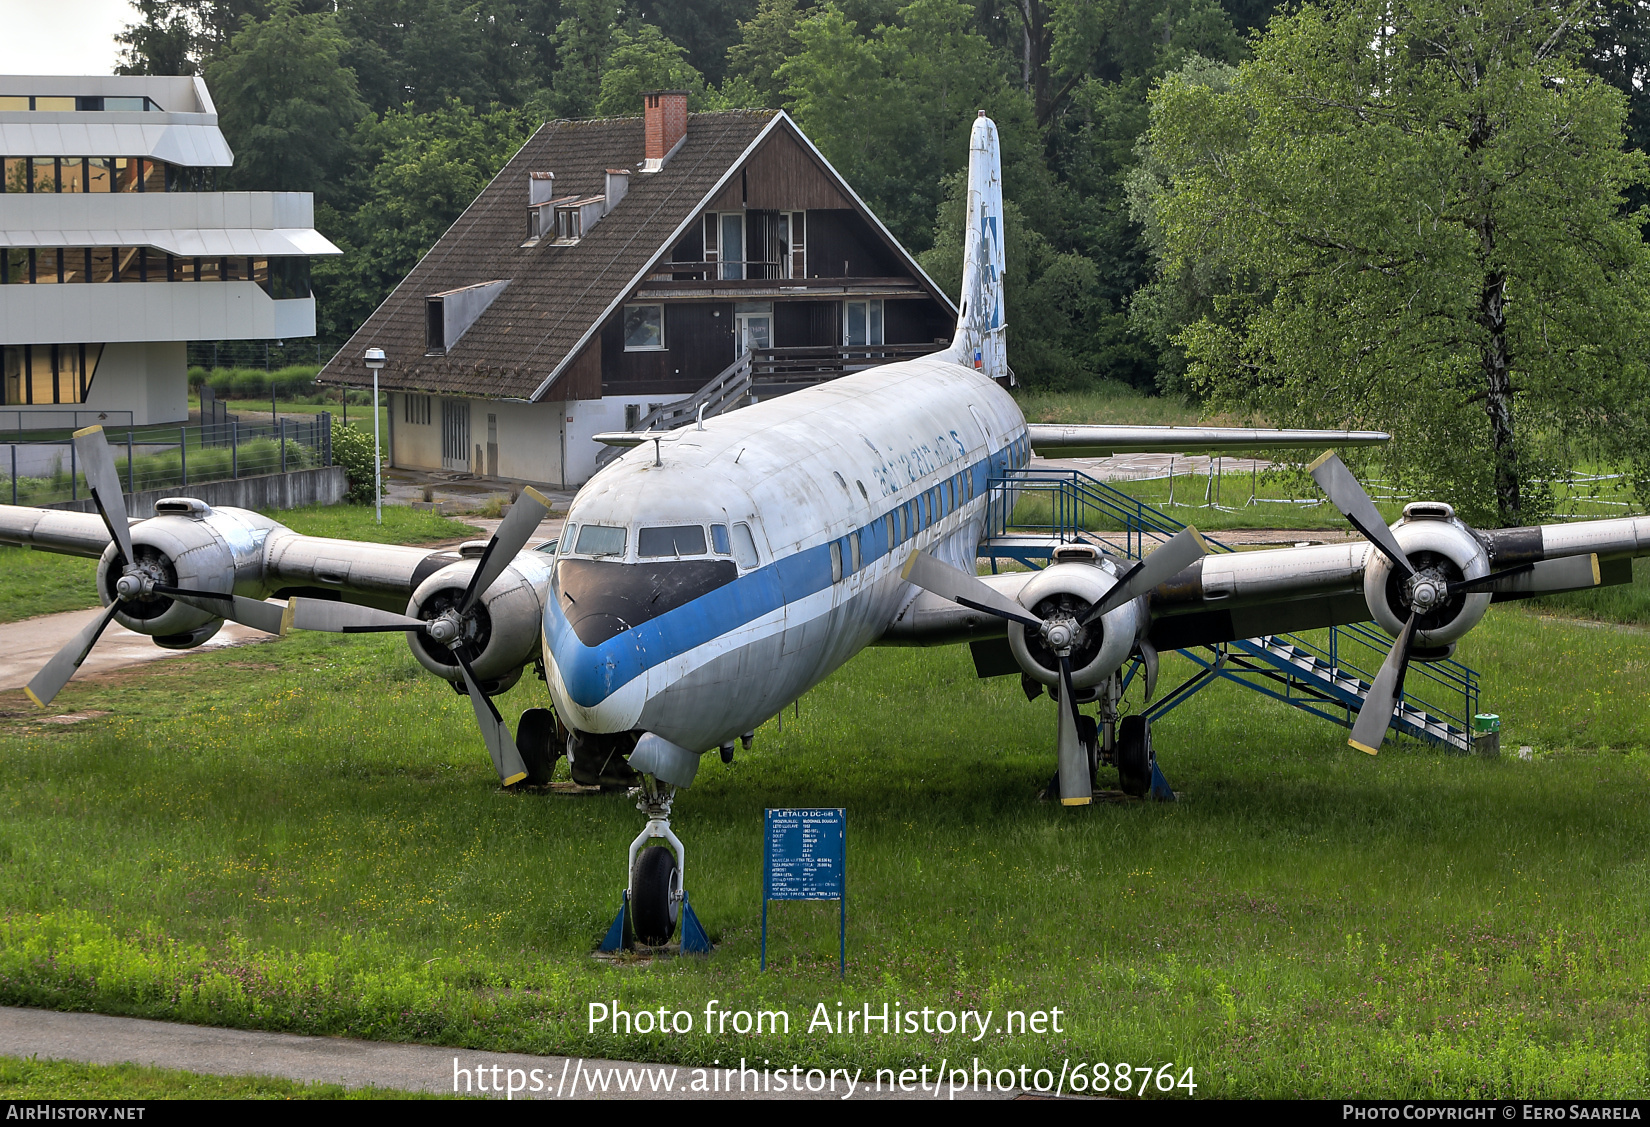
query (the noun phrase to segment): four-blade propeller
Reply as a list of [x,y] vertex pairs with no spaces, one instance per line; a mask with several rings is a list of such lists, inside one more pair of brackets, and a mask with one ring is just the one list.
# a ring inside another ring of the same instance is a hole
[[45,708],[78,670],[117,613],[128,604],[164,595],[217,616],[272,633],[280,633],[281,608],[255,600],[223,593],[179,588],[162,583],[157,572],[145,567],[136,557],[119,474],[101,425],[74,432],[73,441],[78,461],[83,468],[93,502],[118,550],[114,563],[120,570],[113,601],[98,618],[56,653],[26,686],[25,692],[37,706]]
[[285,623],[293,629],[346,633],[419,632],[450,650],[461,673],[483,738],[501,781],[508,786],[526,777],[526,766],[500,713],[475,676],[469,642],[470,618],[481,597],[529,541],[540,522],[550,513],[550,503],[542,494],[528,486],[508,512],[481,554],[460,603],[427,620],[354,604],[299,597],[290,600]]
[[[1089,804],[1093,790],[1088,758],[1080,737],[1080,714],[1072,679],[1071,652],[1083,639],[1083,631],[1100,620],[1106,613],[1148,593],[1208,553],[1206,542],[1194,528],[1187,527],[1120,575],[1112,588],[1078,618],[1060,614],[1045,620],[971,574],[919,550],[912,553],[901,575],[906,581],[960,605],[1011,621],[1037,633],[1059,662],[1060,692],[1057,726],[1059,796],[1063,805]],[[1147,671],[1148,699],[1156,682],[1157,652],[1144,640],[1139,644]]]
[[76,431],[73,440],[93,501],[116,546],[119,572],[112,603],[49,660],[24,689],[35,705],[45,708],[78,670],[114,618],[127,604],[161,595],[237,623],[280,636],[292,628],[346,633],[419,631],[450,648],[461,671],[483,737],[501,779],[508,785],[527,776],[521,756],[496,706],[480,687],[464,637],[466,621],[487,589],[497,580],[550,511],[549,501],[533,488],[526,488],[485,547],[459,606],[429,621],[348,603],[304,598],[290,599],[286,607],[229,593],[182,588],[165,583],[159,570],[147,567],[136,556],[118,470],[101,426]]
[[1407,578],[1411,612],[1377,674],[1354,723],[1349,744],[1369,754],[1377,754],[1398,705],[1421,618],[1459,593],[1525,593],[1571,589],[1599,584],[1600,574],[1597,555],[1577,556],[1517,565],[1479,577],[1446,583],[1418,573],[1360,483],[1332,449],[1307,467],[1325,494],[1349,522]]

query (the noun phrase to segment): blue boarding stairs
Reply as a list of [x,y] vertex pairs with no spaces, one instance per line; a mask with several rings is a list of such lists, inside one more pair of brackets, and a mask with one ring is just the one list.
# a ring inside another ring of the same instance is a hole
[[[1061,544],[1084,543],[1134,560],[1187,526],[1169,515],[1081,471],[1061,468],[1029,468],[991,479],[986,533],[977,554],[991,559],[994,572],[1001,558],[1043,568]],[[1327,640],[1315,641],[1299,635],[1275,634],[1178,650],[1200,670],[1143,712],[1153,723],[1219,680],[1226,680],[1350,729],[1393,640],[1370,622],[1327,628]],[[1404,735],[1462,752],[1472,751],[1471,721],[1479,706],[1479,676],[1473,668],[1452,659],[1412,664],[1390,726]],[[1153,759],[1152,794],[1160,799],[1173,798]],[[1212,552],[1224,553],[1236,550],[1205,534]],[[1046,520],[1039,504],[1025,505],[1028,499],[1047,498]],[[1125,689],[1140,667],[1136,660],[1123,680]],[[1016,519],[1016,510],[1035,512],[1033,519]]]

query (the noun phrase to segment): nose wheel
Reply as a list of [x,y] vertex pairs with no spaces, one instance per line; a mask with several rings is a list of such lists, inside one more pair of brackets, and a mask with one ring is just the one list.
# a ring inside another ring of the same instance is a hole
[[713,948],[690,905],[684,885],[685,848],[670,827],[670,815],[676,788],[644,774],[639,785],[628,792],[648,822],[629,847],[627,868],[628,880],[620,908],[597,951],[611,954],[637,947],[660,948],[668,946],[680,923],[681,929],[680,953],[709,953]]

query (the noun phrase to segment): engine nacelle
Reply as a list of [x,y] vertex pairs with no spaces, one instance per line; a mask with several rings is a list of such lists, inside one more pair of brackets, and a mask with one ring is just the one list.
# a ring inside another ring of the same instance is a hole
[[[216,510],[194,498],[164,498],[155,504],[156,515],[131,527],[136,565],[155,583],[189,589],[262,597],[262,544],[274,522],[258,514],[239,510]],[[200,645],[216,633],[224,621],[213,614],[160,595],[126,602],[114,620],[133,632],[150,635],[163,648],[185,649]],[[98,592],[105,606],[115,601],[115,585],[124,571],[115,564],[118,548],[111,542],[101,557],[97,572]]]
[[[1400,574],[1384,554],[1372,550],[1364,572],[1364,594],[1373,618],[1392,636],[1399,636],[1410,615],[1413,583],[1426,582],[1442,585],[1485,576],[1491,570],[1485,549],[1447,503],[1419,502],[1406,505],[1403,517],[1391,530],[1418,575],[1414,581]],[[1493,597],[1487,591],[1450,594],[1421,617],[1417,625],[1414,657],[1424,660],[1448,655],[1454,643],[1471,630],[1482,618]]]
[[[536,656],[541,645],[542,607],[538,592],[550,583],[551,557],[524,551],[484,593],[466,623],[466,640],[475,676],[489,696],[507,690],[519,678],[522,668]],[[461,602],[485,544],[472,542],[460,549],[467,558],[444,567],[429,576],[415,590],[405,613],[429,621]],[[462,672],[450,648],[424,634],[414,634],[410,640],[414,656],[428,671],[455,683],[462,680]]]
[[[1078,619],[1118,583],[1112,561],[1099,559],[1094,562],[1055,563],[1041,571],[1020,590],[1017,600],[1035,615],[1045,620],[1063,615]],[[1127,661],[1147,623],[1143,599],[1135,599],[1113,609],[1096,622],[1080,630],[1070,655],[1073,687],[1080,690],[1100,684]],[[1045,686],[1058,686],[1061,679],[1058,657],[1038,635],[1017,622],[1008,624],[1008,640],[1015,658],[1025,673]]]

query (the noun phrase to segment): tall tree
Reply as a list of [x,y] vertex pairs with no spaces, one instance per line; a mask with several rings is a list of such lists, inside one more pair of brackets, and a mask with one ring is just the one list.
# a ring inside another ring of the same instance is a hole
[[595,112],[601,116],[622,116],[642,113],[642,92],[663,89],[681,89],[690,92],[690,108],[699,109],[705,90],[704,78],[687,62],[685,49],[651,25],[641,24],[632,32],[621,27],[614,31],[612,51],[604,65]]
[[1181,336],[1193,376],[1222,405],[1263,411],[1277,421],[1382,425],[1397,436],[1383,458],[1407,483],[1453,501],[1469,518],[1515,523],[1537,518],[1549,504],[1542,481],[1585,449],[1636,464],[1643,483],[1650,454],[1645,346],[1650,342],[1650,257],[1623,192],[1646,181],[1646,157],[1622,149],[1625,99],[1587,71],[1572,21],[1587,10],[1520,0],[1337,0],[1278,18],[1225,90],[1172,76],[1154,96],[1149,144],[1167,185],[1158,207],[1166,276],[1212,260],[1231,283]]
[[358,95],[354,73],[341,62],[348,45],[329,14],[303,14],[293,0],[279,0],[267,20],[251,23],[232,39],[228,51],[207,67],[207,78],[219,104],[221,125],[237,156],[230,176],[235,186],[258,189],[312,191],[325,200],[338,197],[348,165],[351,130],[369,111]]

